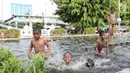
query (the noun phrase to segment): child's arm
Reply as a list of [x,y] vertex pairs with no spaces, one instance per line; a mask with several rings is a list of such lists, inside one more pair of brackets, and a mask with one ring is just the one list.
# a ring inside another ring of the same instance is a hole
[[31,39],[30,47],[28,51],[28,56],[30,59],[32,54],[31,53],[33,46],[32,41]]
[[105,19],[109,20],[108,19],[107,17],[111,15],[109,13],[105,15],[104,18]]
[[51,55],[50,54],[50,48],[51,50],[49,42],[45,39],[44,41],[48,49],[46,55],[47,56]]
[[109,45],[107,40],[106,45],[106,53],[108,57],[109,54]]
[[96,48],[95,49],[97,54],[99,54],[97,47],[98,49],[98,39],[96,42]]

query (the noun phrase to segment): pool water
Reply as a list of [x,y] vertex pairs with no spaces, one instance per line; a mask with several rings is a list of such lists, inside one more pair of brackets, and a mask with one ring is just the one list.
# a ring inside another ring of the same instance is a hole
[[[125,42],[130,42],[129,37],[125,37],[126,36],[122,37],[116,37],[114,40],[114,42],[119,43],[124,43],[121,45],[111,46],[110,49],[110,55],[109,57],[103,56],[104,57],[99,57],[95,56],[95,52],[94,48],[95,42],[98,38],[99,37],[77,37],[63,38],[57,39],[55,40],[50,38],[51,52],[51,54],[49,58],[46,62],[46,68],[47,66],[50,70],[50,73],[115,73],[123,69],[128,68],[128,64],[130,63],[130,44],[126,44]],[[15,55],[19,58],[25,59],[29,61],[27,54],[31,39],[22,39],[18,41],[0,41],[0,42],[3,46],[7,48],[11,48]],[[70,52],[72,55],[72,65],[70,66],[66,66],[64,63],[63,58],[63,54],[66,52]],[[95,63],[96,64],[94,68],[87,68],[85,65],[85,64],[87,61],[87,59],[93,59]],[[33,52],[34,54],[34,49]]]

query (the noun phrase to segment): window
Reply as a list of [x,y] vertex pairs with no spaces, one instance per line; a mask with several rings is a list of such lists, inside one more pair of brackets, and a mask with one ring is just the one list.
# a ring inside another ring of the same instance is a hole
[[18,4],[16,4],[16,7],[18,7]]
[[26,5],[23,6],[26,7]]

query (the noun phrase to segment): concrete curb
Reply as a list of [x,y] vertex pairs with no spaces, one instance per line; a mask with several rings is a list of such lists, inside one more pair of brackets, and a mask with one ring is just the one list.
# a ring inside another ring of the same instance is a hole
[[20,40],[20,38],[2,38],[4,39],[0,39],[0,41],[4,41],[13,40]]

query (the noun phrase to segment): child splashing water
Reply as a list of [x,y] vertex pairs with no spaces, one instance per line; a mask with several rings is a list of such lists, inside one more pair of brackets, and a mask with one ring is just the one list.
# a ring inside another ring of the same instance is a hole
[[66,65],[70,65],[71,61],[72,61],[72,57],[70,53],[68,52],[67,52],[64,54],[64,58],[63,58]]
[[[44,57],[48,57],[50,53],[50,45],[47,40],[44,36],[41,36],[41,29],[37,27],[36,26],[33,30],[33,37],[35,37],[31,40],[30,47],[28,53],[28,57],[31,58],[32,57],[31,50],[32,52],[32,48],[34,48],[35,54],[39,53],[43,55]],[[46,53],[45,51],[45,47],[46,45],[48,49]]]
[[[112,44],[113,42],[113,34],[114,26],[116,22],[115,10],[114,7],[111,7],[110,9],[110,13],[109,13],[103,17],[105,18],[103,19],[107,19],[109,22],[109,44]],[[107,16],[109,16],[109,21],[107,17]]]
[[99,30],[99,34],[100,40],[99,38],[96,42],[96,47],[95,51],[96,49],[96,54],[101,55],[105,54],[103,50],[104,47],[106,47],[106,51],[107,57],[109,55],[108,42],[105,38],[105,36],[106,36],[104,31],[103,30]]

